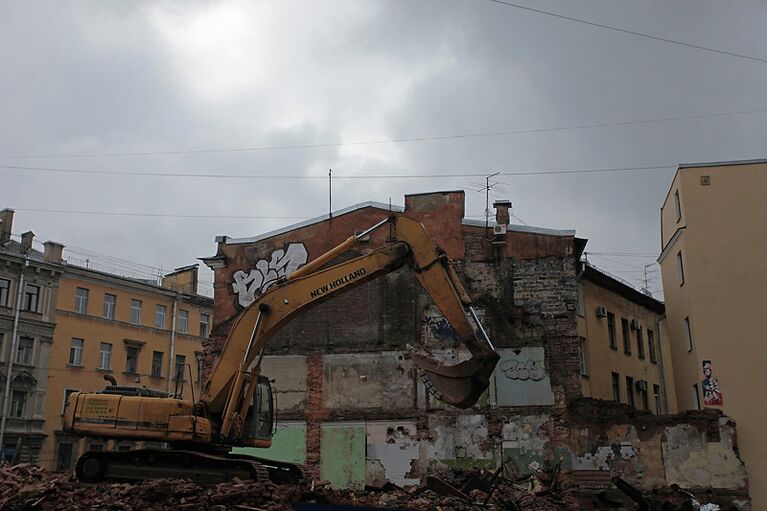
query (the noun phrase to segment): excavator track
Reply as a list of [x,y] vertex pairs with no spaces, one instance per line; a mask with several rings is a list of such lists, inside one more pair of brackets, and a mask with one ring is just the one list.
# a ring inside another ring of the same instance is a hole
[[189,479],[200,484],[209,484],[227,481],[236,477],[240,479],[269,480],[278,484],[298,482],[302,477],[302,471],[295,465],[242,455],[218,455],[186,450],[141,449],[121,452],[117,451],[90,451],[81,456],[76,467],[76,474],[78,479],[85,482],[94,482],[106,480],[140,480],[160,478],[174,478]]

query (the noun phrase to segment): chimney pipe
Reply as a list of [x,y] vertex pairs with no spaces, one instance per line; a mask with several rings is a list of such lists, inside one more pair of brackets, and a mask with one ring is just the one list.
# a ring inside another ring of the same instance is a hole
[[507,200],[494,201],[493,205],[496,210],[496,224],[503,226],[508,226],[510,222],[510,217],[509,210],[511,209],[512,205],[511,201]]
[[14,210],[7,208],[0,211],[0,245],[10,240],[13,224]]
[[64,246],[63,244],[50,240],[49,240],[44,243],[44,256],[43,258],[45,262],[54,263],[62,263],[62,254]]
[[32,231],[28,231],[22,234],[21,243],[21,249],[22,253],[27,253],[31,250],[34,237],[34,233]]

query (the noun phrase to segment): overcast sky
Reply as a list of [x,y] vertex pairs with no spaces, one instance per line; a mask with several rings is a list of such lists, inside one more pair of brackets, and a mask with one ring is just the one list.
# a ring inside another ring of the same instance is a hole
[[[485,194],[473,191],[482,177],[342,180],[340,176],[488,173],[668,166],[627,172],[501,176],[494,196],[512,199],[517,223],[576,230],[592,252],[659,253],[659,209],[678,162],[767,158],[767,63],[644,38],[483,0],[399,1],[183,1],[175,2],[0,2],[0,165],[152,173],[326,176],[328,167],[338,176],[333,185],[334,210],[368,200],[401,204],[405,193],[450,189],[467,189],[467,214],[482,219]],[[286,180],[83,174],[0,168],[0,207],[16,208],[14,233],[33,230],[40,241],[54,239],[72,248],[66,256],[84,259],[86,250],[168,270],[215,253],[215,235],[251,236],[327,212],[327,179]],[[760,1],[519,0],[538,9],[709,48],[767,59],[767,3]],[[590,257],[595,263],[636,283],[642,266],[655,258],[616,255]],[[268,218],[197,218],[85,215],[32,209],[140,214],[272,217]],[[187,152],[199,150],[309,145],[317,147],[225,152]],[[174,154],[83,157],[70,155],[139,152]],[[620,123],[681,117],[685,120],[616,125]],[[545,128],[597,125],[611,126],[550,131]],[[500,132],[507,134],[451,138]]]

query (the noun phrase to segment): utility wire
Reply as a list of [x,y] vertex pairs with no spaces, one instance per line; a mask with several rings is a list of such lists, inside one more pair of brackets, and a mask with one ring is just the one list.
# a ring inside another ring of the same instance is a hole
[[176,218],[226,219],[263,219],[286,220],[303,220],[309,217],[277,216],[245,215],[208,215],[149,213],[123,212],[99,211],[69,210],[40,209],[22,208],[13,208],[17,211],[51,213],[93,215],[116,216],[145,217]]
[[378,139],[358,141],[261,146],[234,148],[214,148],[181,150],[91,153],[51,154],[0,155],[0,159],[66,158],[82,158],[173,155],[247,152],[303,149],[326,148],[412,142],[425,142],[458,139],[462,139],[542,133],[648,124],[722,117],[763,113],[767,112],[767,108],[672,117],[572,125],[567,125],[539,128],[430,136]]
[[592,21],[534,8],[502,0],[488,0],[488,1],[514,8],[587,25],[603,29],[672,44],[705,51],[749,60],[763,63],[767,63],[767,59],[750,55],[723,50],[685,42],[664,37],[631,30],[621,28]]
[[[213,179],[263,179],[286,180],[326,180],[327,176],[298,174],[233,174],[210,172],[167,172],[124,170],[111,170],[26,166],[0,165],[1,170],[58,173],[67,173],[101,175],[188,178]],[[533,171],[517,171],[499,172],[503,176],[559,175],[567,174],[626,172],[676,168],[679,164],[674,164],[621,167],[574,169],[557,169]],[[334,179],[362,180],[367,179],[428,179],[484,177],[488,172],[477,172],[449,173],[426,173],[357,175],[351,174],[333,175]]]

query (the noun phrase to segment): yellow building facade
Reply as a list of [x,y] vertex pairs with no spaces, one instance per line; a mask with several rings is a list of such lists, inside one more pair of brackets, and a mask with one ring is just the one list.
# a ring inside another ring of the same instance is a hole
[[579,278],[578,328],[581,346],[581,361],[582,389],[584,396],[600,399],[618,401],[655,414],[675,413],[677,409],[669,344],[666,336],[663,303],[638,291],[631,286],[584,262]]
[[677,397],[680,409],[718,408],[736,421],[739,452],[748,472],[754,509],[767,509],[767,445],[762,438],[767,409],[753,400],[767,383],[767,350],[764,345],[764,320],[767,300],[767,160],[680,165],[661,210],[661,230],[662,252],[658,261],[661,266],[669,332],[671,336]]
[[129,441],[78,438],[64,435],[61,430],[61,419],[67,397],[73,391],[100,391],[109,383],[104,376],[113,378],[119,386],[144,387],[190,398],[192,393],[199,397],[202,374],[202,340],[208,336],[212,317],[212,299],[195,294],[197,266],[183,268],[163,278],[161,286],[146,282],[63,264],[56,309],[56,325],[50,353],[44,413],[44,439],[38,463],[49,469],[66,470],[73,468],[78,457],[88,449],[130,449],[138,446]]

